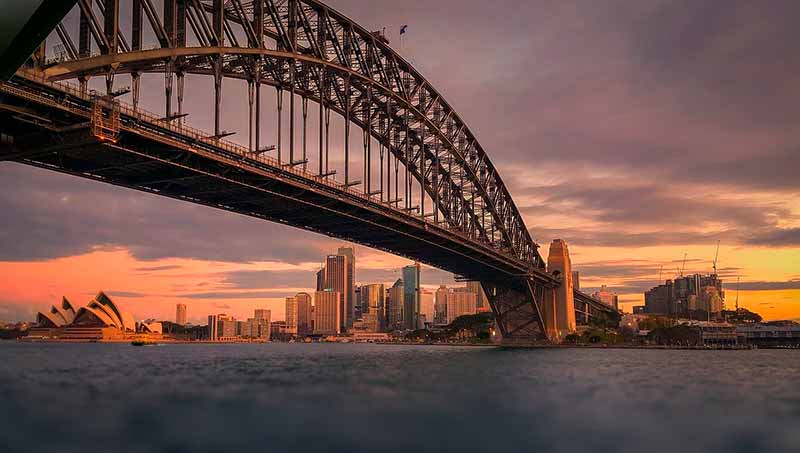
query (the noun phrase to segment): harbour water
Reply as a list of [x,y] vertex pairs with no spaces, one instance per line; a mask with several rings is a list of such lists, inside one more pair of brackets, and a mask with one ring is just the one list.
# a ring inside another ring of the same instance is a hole
[[292,344],[164,345],[138,348],[125,344],[28,344],[0,342],[0,445],[13,452],[419,452],[664,452],[800,452],[800,350],[719,351],[560,349],[514,350],[491,348],[346,344]]

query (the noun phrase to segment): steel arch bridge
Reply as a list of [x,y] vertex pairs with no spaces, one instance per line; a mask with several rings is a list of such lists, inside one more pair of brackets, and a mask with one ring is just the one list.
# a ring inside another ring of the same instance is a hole
[[[50,33],[55,52],[49,55],[44,43],[12,80],[0,85],[3,101],[0,131],[8,136],[0,158],[24,163],[279,222],[374,247],[439,267],[483,284],[502,333],[506,339],[539,340],[546,335],[542,301],[560,281],[545,271],[545,265],[500,175],[469,128],[435,88],[393,49],[381,33],[371,32],[317,0],[164,0],[157,5],[151,0],[78,0],[74,10]],[[221,104],[229,78],[246,82],[249,118],[247,147],[225,141]],[[206,133],[185,125],[184,95],[188,75],[212,78],[214,131]],[[139,106],[142,76],[155,73],[163,77],[163,113],[150,114]],[[271,87],[275,93],[275,124],[265,125],[263,87]],[[119,90],[114,81],[118,76],[130,77],[131,88]],[[104,90],[96,92],[88,88],[91,78],[105,80]],[[266,146],[262,128],[273,127],[274,145]],[[343,134],[332,125],[331,112],[337,115]],[[77,79],[77,85],[60,83]]]

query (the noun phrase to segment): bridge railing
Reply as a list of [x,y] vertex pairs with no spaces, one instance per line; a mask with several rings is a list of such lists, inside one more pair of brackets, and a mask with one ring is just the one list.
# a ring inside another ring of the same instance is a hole
[[[394,203],[375,199],[374,197],[340,182],[331,176],[322,176],[308,171],[298,166],[281,162],[270,156],[256,154],[246,147],[227,140],[210,136],[204,131],[182,123],[168,120],[151,112],[131,105],[122,101],[115,100],[121,114],[150,124],[158,128],[167,129],[178,135],[184,136],[193,141],[211,146],[239,156],[244,160],[251,160],[284,172],[291,173],[299,177],[307,179],[368,202],[378,204],[383,207],[408,218],[408,212],[395,206]],[[36,83],[51,87],[88,102],[93,102],[94,98],[99,96],[94,90],[85,91],[69,83],[48,80],[40,72],[23,68],[18,70],[17,74]],[[431,222],[423,217],[411,216],[417,221],[422,223],[426,229],[431,227],[439,229],[448,234],[454,234],[467,241],[475,242],[475,238],[471,237],[458,229],[454,229],[442,222]],[[91,109],[84,111],[78,110],[73,107],[67,107],[72,111],[87,116],[91,116]],[[505,251],[499,250],[481,242],[484,247],[504,255],[510,255]],[[512,252],[511,258],[517,261]],[[29,93],[20,93],[29,97]]]

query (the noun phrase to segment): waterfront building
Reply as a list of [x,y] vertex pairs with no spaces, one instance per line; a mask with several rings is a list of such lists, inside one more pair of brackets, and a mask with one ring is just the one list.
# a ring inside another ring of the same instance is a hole
[[342,324],[341,320],[342,310],[342,294],[338,291],[327,290],[323,291],[316,291],[315,296],[314,325],[314,334],[330,335],[342,333]]
[[609,290],[606,285],[601,285],[600,291],[593,292],[592,297],[599,300],[603,303],[616,309],[618,309],[619,298],[617,294]]
[[337,255],[347,257],[346,265],[347,269],[343,294],[342,296],[346,319],[344,320],[347,328],[351,328],[355,317],[355,286],[356,260],[353,247],[340,247],[337,252]]
[[387,312],[387,328],[390,330],[404,330],[406,327],[406,316],[405,291],[403,278],[397,280],[388,292],[386,314]]
[[442,285],[435,291],[434,312],[435,310],[433,324],[438,326],[447,325],[447,296],[449,292],[448,288],[444,285]]
[[285,315],[286,327],[287,333],[292,334],[297,334],[299,321],[298,320],[298,307],[297,301],[295,297],[285,297]]
[[447,324],[451,324],[456,319],[461,316],[468,315],[473,315],[477,313],[477,307],[476,305],[477,295],[465,289],[460,291],[452,291],[447,294],[447,301],[446,305],[447,315]]
[[313,319],[312,316],[312,297],[308,293],[302,292],[296,294],[294,298],[296,303],[297,321],[297,326],[296,333],[300,335],[306,335],[312,332]]
[[176,324],[183,326],[187,325],[187,308],[186,304],[178,303],[176,306]]
[[722,288],[722,280],[715,274],[705,275],[696,274],[665,281],[663,285],[652,288],[645,293],[645,312],[649,314],[660,314],[693,319],[708,320],[719,319],[724,308],[724,292]]
[[404,284],[404,316],[403,320],[405,329],[412,330],[424,327],[420,325],[420,305],[421,301],[420,288],[420,263],[413,263],[415,264],[403,267],[402,272],[402,277]]
[[137,323],[137,327],[136,331],[141,333],[156,334],[163,334],[163,327],[162,323],[151,319]]
[[86,305],[76,311],[70,301],[64,297],[59,305],[54,305],[47,311],[37,313],[36,319],[37,327],[31,329],[29,335],[33,338],[56,338],[66,340],[89,340],[96,341],[121,340],[136,333],[136,323],[129,313],[121,309],[119,305],[101,291]]

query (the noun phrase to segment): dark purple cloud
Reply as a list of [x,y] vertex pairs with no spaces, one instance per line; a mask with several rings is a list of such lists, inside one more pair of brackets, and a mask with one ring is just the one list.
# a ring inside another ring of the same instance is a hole
[[[800,167],[800,91],[796,89],[800,65],[800,29],[795,24],[800,4],[790,0],[775,0],[765,4],[744,0],[556,1],[410,0],[402,1],[330,0],[331,5],[371,30],[387,27],[393,44],[436,86],[472,128],[509,185],[536,239],[544,245],[557,236],[576,244],[624,247],[726,243],[778,247],[800,247],[799,229],[785,226],[795,220],[789,200],[800,193],[796,169]],[[336,241],[279,225],[7,163],[0,163],[0,212],[6,213],[0,228],[0,260],[28,260],[80,254],[95,248],[128,247],[139,260],[180,257],[244,262],[258,260],[301,262],[318,260],[336,247]],[[186,107],[191,125],[210,130],[212,97],[210,79],[189,79]],[[235,139],[246,142],[246,101],[241,83],[225,81],[224,129],[239,132]],[[302,279],[298,273],[229,275],[231,286],[259,289],[261,277],[270,284],[291,286]],[[148,93],[141,102],[147,108],[161,112],[162,76],[151,76],[142,81]],[[555,217],[566,209],[577,212],[593,226],[570,226],[538,216]],[[374,281],[391,280],[391,272],[371,271],[364,278]],[[774,202],[755,201],[746,195],[757,192],[774,194]],[[401,46],[396,33],[401,24],[410,24]],[[268,138],[274,133],[269,113],[262,128]]]

